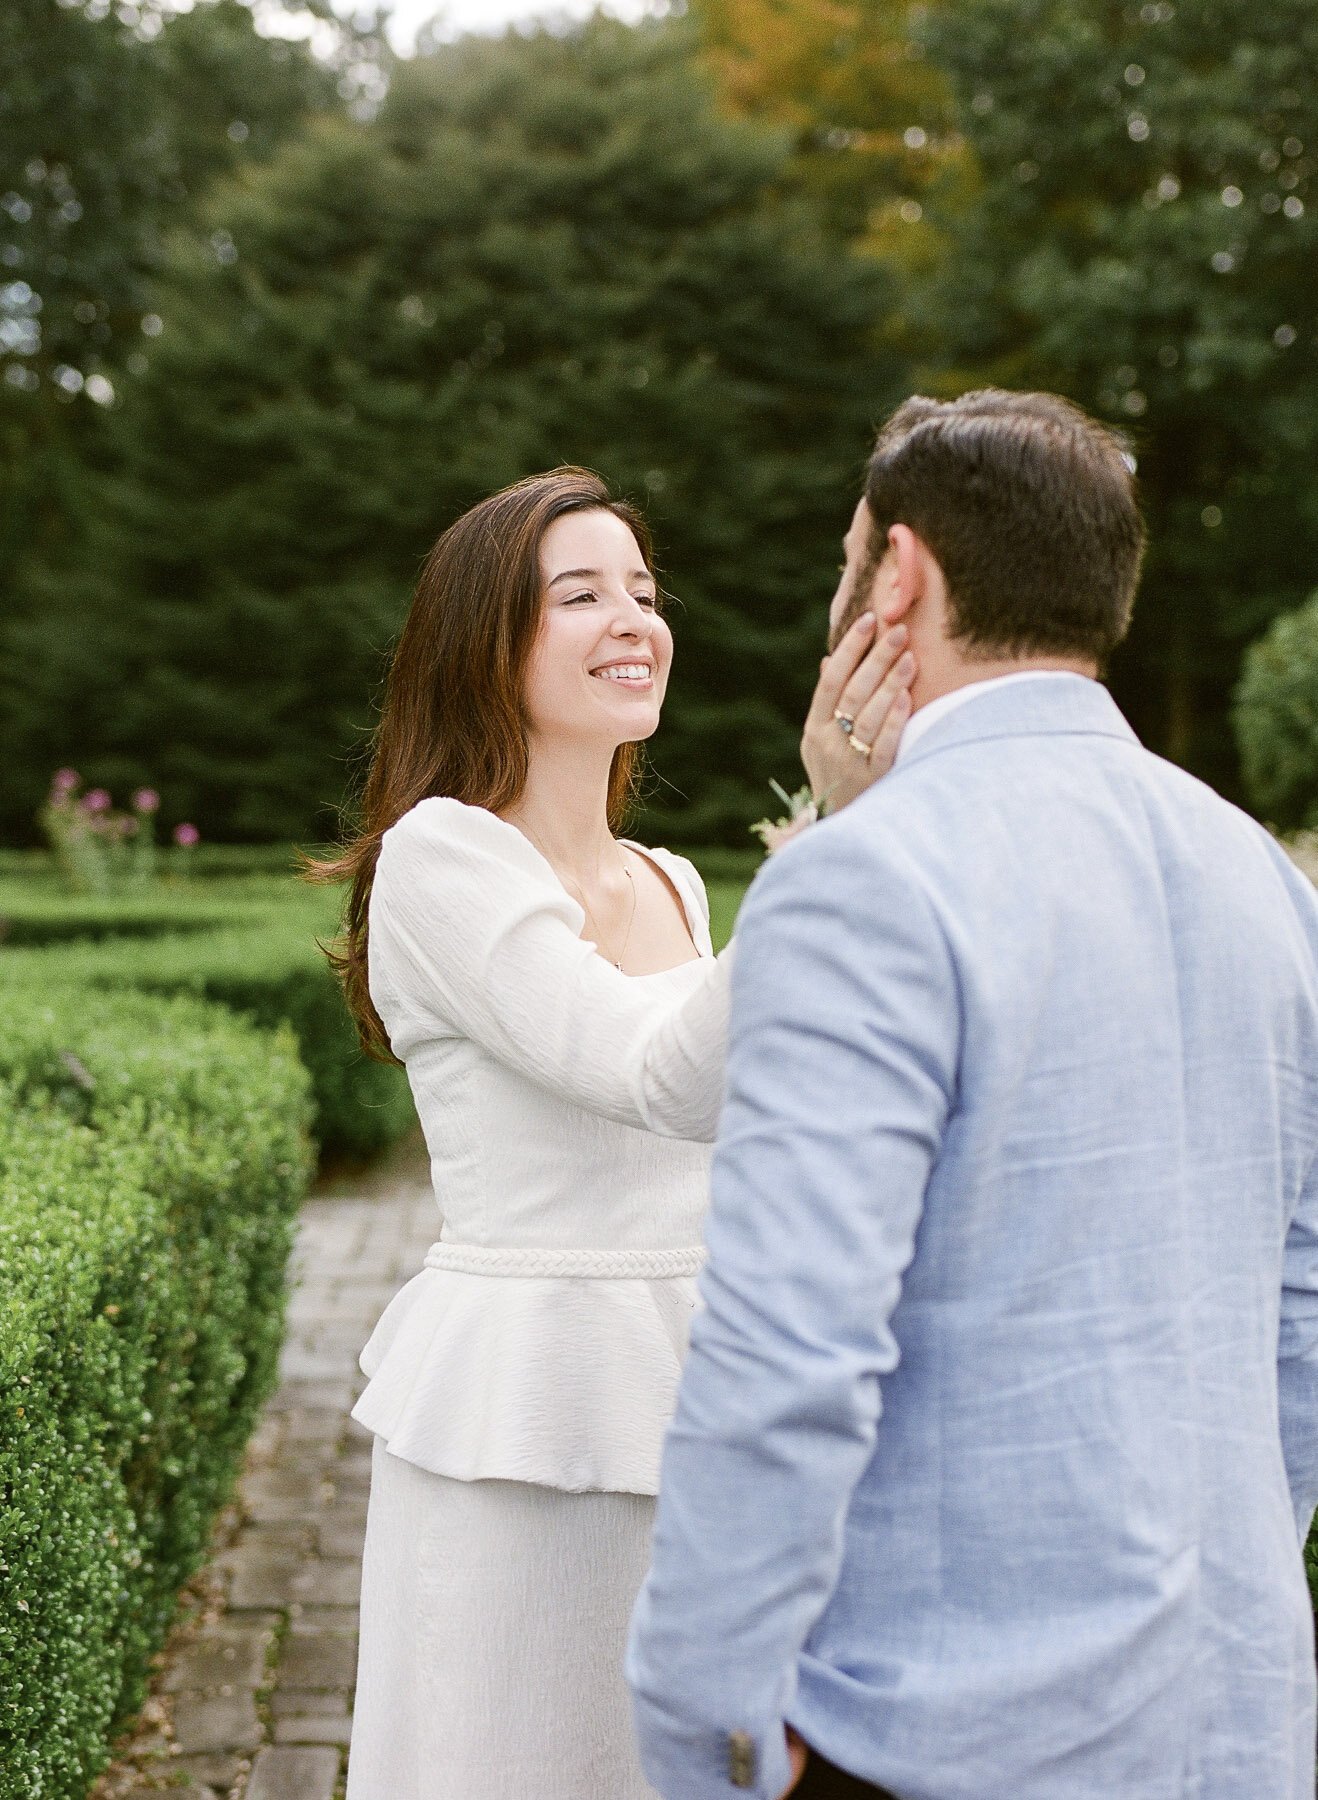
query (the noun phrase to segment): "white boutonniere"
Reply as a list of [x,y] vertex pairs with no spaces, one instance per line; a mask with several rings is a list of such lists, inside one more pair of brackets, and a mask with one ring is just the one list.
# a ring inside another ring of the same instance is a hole
[[787,808],[787,815],[776,820],[763,819],[750,826],[751,833],[758,836],[769,854],[774,853],[818,820],[821,815],[821,808],[808,785],[791,794],[775,781],[771,781],[770,785],[776,795]]

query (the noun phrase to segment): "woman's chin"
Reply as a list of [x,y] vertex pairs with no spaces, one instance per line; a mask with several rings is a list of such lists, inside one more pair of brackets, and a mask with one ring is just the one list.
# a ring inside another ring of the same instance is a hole
[[610,721],[543,721],[532,729],[532,743],[540,750],[572,747],[575,755],[590,750],[611,754],[624,744],[643,742],[655,735],[660,723],[658,709],[647,709],[643,714],[638,708],[631,719],[616,717]]
[[658,729],[660,723],[659,710],[655,709],[642,716],[638,715],[633,721],[619,724],[614,734],[615,745],[645,741],[653,736]]
[[659,696],[653,693],[623,695],[608,706],[609,730],[618,743],[638,741],[653,735],[660,723],[661,707]]

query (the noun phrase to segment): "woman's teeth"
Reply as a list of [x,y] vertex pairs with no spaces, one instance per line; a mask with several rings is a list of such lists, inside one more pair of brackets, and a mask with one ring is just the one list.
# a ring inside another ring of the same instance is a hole
[[648,680],[651,676],[651,671],[648,665],[639,664],[635,665],[616,665],[592,671],[595,676],[602,679],[619,680]]

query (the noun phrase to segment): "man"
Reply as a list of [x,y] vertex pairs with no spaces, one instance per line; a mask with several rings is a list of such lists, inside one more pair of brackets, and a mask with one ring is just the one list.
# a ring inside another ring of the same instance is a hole
[[667,1800],[752,1794],[797,1796],[886,1795],[915,1800],[1313,1800],[1315,1647],[1300,1546],[1318,1499],[1318,897],[1263,830],[1190,777],[1144,751],[1095,677],[1127,628],[1143,535],[1122,446],[1073,407],[1050,397],[989,392],[903,405],[879,437],[852,532],[834,624],[860,603],[907,627],[918,664],[912,721],[892,774],[771,859],[741,914],[727,1098],[715,1160],[703,1301],[665,1459],[652,1572],[639,1600],[628,1661],[647,1777]]

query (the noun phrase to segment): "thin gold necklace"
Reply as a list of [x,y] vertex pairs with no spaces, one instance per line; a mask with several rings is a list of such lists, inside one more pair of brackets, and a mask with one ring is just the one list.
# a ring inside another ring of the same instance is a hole
[[564,875],[553,861],[533,830],[523,821],[520,828],[525,831],[557,876],[560,882],[578,902],[594,935],[597,947],[621,974],[637,910],[637,898],[633,876],[625,861],[621,847],[613,840],[619,855],[620,867],[631,889],[631,905],[627,927],[620,953],[616,961],[603,950],[603,934],[579,884]]

